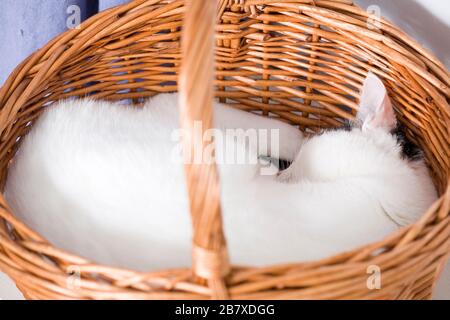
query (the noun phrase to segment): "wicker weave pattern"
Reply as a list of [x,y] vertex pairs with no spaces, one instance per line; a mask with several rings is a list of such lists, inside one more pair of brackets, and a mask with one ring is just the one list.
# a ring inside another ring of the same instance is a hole
[[[450,74],[439,61],[389,22],[372,17],[348,0],[220,0],[218,6],[219,25],[216,29],[216,96],[237,108],[281,119],[311,134],[342,125],[344,120],[353,118],[356,112],[361,85],[368,69],[383,78],[396,106],[398,117],[407,129],[407,135],[424,149],[441,197],[418,223],[378,243],[322,261],[260,268],[232,266],[228,277],[205,282],[188,269],[144,273],[101,266],[53,247],[14,217],[4,199],[0,195],[0,269],[11,276],[28,299],[202,299],[230,297],[234,299],[344,299],[430,299],[434,283],[450,250],[450,105]],[[72,30],[60,35],[17,67],[0,91],[0,184],[5,185],[8,166],[18,147],[19,138],[27,133],[32,123],[51,102],[71,96],[85,96],[114,100],[131,99],[137,104],[156,93],[175,91],[182,58],[181,33],[185,8],[182,0],[137,0],[101,13],[84,23],[81,29]],[[208,188],[211,198],[202,198],[188,178],[195,173],[195,167],[186,173],[192,194],[199,197],[206,209],[193,208],[194,242],[200,250],[197,255],[223,258],[224,242],[218,207],[217,180],[213,168],[208,168],[210,179],[198,188]],[[197,120],[202,102],[208,106],[208,90],[203,98],[189,83],[193,80],[184,69],[180,82],[185,115]],[[198,24],[187,19],[184,35],[193,39],[200,34],[210,39],[206,26],[212,21],[208,19]],[[367,289],[367,267],[377,265],[382,270],[382,290]],[[198,52],[207,59],[203,69],[208,77],[208,46]],[[185,55],[188,67],[195,68],[195,54]],[[183,42],[183,48],[195,49],[195,44]],[[211,8],[205,6],[201,12],[212,14]]]

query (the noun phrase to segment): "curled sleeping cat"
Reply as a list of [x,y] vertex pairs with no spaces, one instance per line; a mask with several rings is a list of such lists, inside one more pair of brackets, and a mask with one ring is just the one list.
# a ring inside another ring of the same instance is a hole
[[[191,256],[191,225],[182,163],[176,160],[178,142],[173,139],[179,123],[177,96],[173,94],[161,94],[149,100],[143,108],[127,107],[112,103],[87,100],[63,101],[48,109],[35,124],[32,131],[26,136],[10,168],[5,195],[16,215],[56,246],[105,264],[145,271],[164,268],[189,267]],[[244,164],[219,163],[224,226],[232,263],[242,265],[265,265],[318,259],[376,241],[417,220],[436,199],[437,195],[423,161],[406,159],[396,136],[391,133],[396,126],[395,115],[383,84],[375,75],[370,73],[364,84],[358,118],[351,130],[332,130],[309,139],[304,138],[299,130],[281,122],[240,111],[221,104],[215,104],[215,123],[220,132],[235,128],[279,130],[279,151],[270,140],[268,149],[242,139],[243,133],[223,139],[251,159],[263,157],[278,157],[293,162],[289,169],[270,175],[263,174],[268,167],[264,161]],[[226,148],[218,148],[218,154],[228,152]]]

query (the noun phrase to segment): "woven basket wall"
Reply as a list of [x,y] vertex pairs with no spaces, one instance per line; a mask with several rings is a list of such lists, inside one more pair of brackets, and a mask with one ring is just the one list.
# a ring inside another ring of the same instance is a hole
[[[207,85],[213,77],[213,61],[216,60],[215,97],[237,108],[284,120],[309,134],[340,126],[356,115],[361,85],[369,69],[380,76],[388,88],[400,121],[404,124],[409,138],[423,148],[441,197],[416,224],[372,245],[320,261],[260,268],[235,266],[228,263],[220,216],[217,175],[214,166],[186,167],[194,229],[193,268],[144,273],[101,266],[56,248],[16,219],[0,194],[0,270],[7,272],[28,299],[199,299],[222,298],[246,299],[427,299],[431,297],[434,284],[450,252],[450,141],[449,72],[439,61],[389,22],[371,16],[348,0],[258,0],[238,1],[220,0],[216,9],[214,1],[186,0],[189,11],[182,0],[137,0],[98,14],[76,29],[63,33],[24,61],[11,75],[0,91],[0,185],[4,187],[8,169],[20,142],[45,107],[60,99],[88,95],[99,99],[120,100],[130,99],[137,104],[155,94],[180,90],[183,98],[182,110],[184,127],[193,119],[201,119],[210,125],[213,87]],[[378,290],[367,289],[368,267],[376,265],[382,270],[382,287]],[[213,27],[214,22],[218,24],[213,56]]]

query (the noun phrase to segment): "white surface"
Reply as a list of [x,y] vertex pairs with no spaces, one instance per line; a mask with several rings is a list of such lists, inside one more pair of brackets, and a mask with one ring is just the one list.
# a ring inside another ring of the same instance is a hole
[[436,300],[449,300],[450,298],[450,265],[446,265],[448,266],[445,268],[440,276],[440,280],[439,280],[435,289],[433,298]]
[[14,284],[5,274],[0,273],[0,300],[14,300],[23,299],[23,297]]
[[[420,43],[431,51],[450,68],[450,1],[444,0],[355,0],[355,2],[366,8],[370,5],[378,5],[381,10],[381,14],[396,24]],[[14,285],[6,276],[0,273],[0,299],[17,299],[21,297]],[[443,277],[448,278],[446,282],[450,283],[450,272],[444,272]],[[439,299],[445,296],[439,295]]]

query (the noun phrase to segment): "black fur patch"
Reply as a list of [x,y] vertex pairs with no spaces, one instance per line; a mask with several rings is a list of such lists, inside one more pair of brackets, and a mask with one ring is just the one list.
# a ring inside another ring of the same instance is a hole
[[292,162],[288,161],[289,160],[280,159],[279,162],[279,170],[282,171],[283,171],[287,169],[291,166]]
[[419,147],[407,138],[407,137],[404,131],[404,127],[400,124],[398,124],[396,128],[390,133],[395,136],[398,142],[402,149],[402,156],[406,159],[408,159],[412,161],[418,161],[422,159],[423,159],[423,153]]

